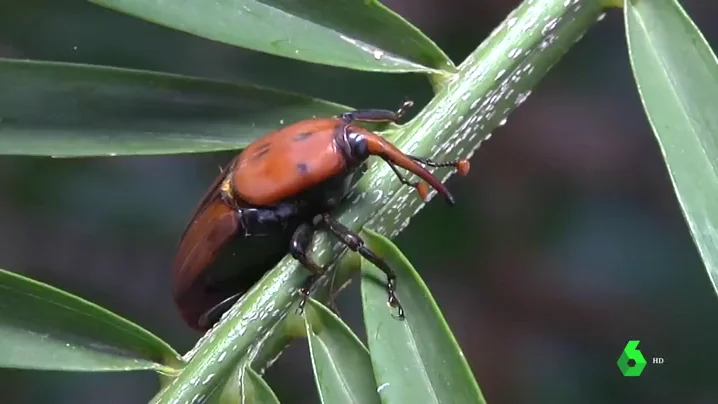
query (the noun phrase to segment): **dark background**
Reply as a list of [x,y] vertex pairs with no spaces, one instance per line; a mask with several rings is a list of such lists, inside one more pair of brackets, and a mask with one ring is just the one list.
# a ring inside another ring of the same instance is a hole
[[[717,402],[718,302],[680,213],[660,153],[642,109],[629,66],[620,11],[614,9],[550,73],[532,95],[473,157],[471,175],[449,181],[459,202],[453,210],[435,202],[422,211],[396,241],[424,277],[459,340],[489,403],[608,403]],[[101,304],[155,332],[184,353],[198,337],[183,324],[173,306],[169,289],[169,270],[176,243],[193,207],[230,153],[196,155],[74,160],[0,157],[0,266],[45,281]],[[289,61],[215,43],[140,21],[80,0],[0,0],[0,56],[67,61],[140,68],[218,78],[237,78],[310,94],[354,106],[394,108],[402,96],[409,95],[423,105],[431,95],[424,77],[359,73]],[[0,398],[7,403],[145,403],[159,387],[151,372],[108,374],[66,374],[54,372],[1,371]],[[385,0],[387,4],[429,34],[459,64],[519,2],[514,0]],[[298,340],[268,372],[267,379],[286,403],[317,403],[306,346]],[[650,363],[640,378],[622,378],[615,362],[628,339],[638,339]],[[718,43],[718,3],[701,0],[681,0],[710,42]],[[353,324],[358,323],[358,291],[355,283],[342,295],[343,315]],[[664,357],[664,365],[650,365],[652,356]]]

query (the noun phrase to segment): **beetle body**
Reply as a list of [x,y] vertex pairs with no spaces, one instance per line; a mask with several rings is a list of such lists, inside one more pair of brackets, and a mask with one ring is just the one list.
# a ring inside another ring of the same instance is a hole
[[175,261],[173,292],[176,303],[185,321],[195,329],[206,330],[216,319],[212,313],[206,313],[212,308],[239,293],[243,294],[264,275],[267,268],[271,268],[285,255],[291,234],[290,230],[270,233],[262,237],[248,237],[241,221],[241,210],[230,206],[220,199],[215,199],[199,212],[182,241]]
[[311,283],[325,270],[312,261],[307,252],[318,222],[322,224],[343,242],[387,272],[390,303],[401,308],[393,292],[393,273],[383,261],[366,248],[358,236],[329,216],[330,212],[342,202],[365,170],[367,157],[377,155],[387,161],[403,183],[414,187],[424,199],[428,190],[424,183],[409,183],[396,170],[396,164],[418,175],[441,193],[453,204],[453,198],[440,181],[419,164],[434,166],[455,166],[464,174],[469,169],[466,161],[438,164],[428,160],[405,155],[381,137],[353,123],[357,121],[395,121],[403,114],[403,108],[396,113],[382,110],[355,111],[335,118],[311,119],[298,122],[257,139],[232,160],[216,179],[199,204],[180,241],[173,269],[173,296],[184,319],[191,327],[202,331],[211,327],[228,308],[289,252],[313,273],[303,291],[307,294]]

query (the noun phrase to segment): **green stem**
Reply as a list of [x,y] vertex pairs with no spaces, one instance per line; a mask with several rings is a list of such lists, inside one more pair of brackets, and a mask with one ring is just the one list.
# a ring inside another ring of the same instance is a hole
[[[510,112],[523,102],[544,75],[602,14],[602,0],[526,0],[460,65],[457,73],[443,83],[435,97],[409,124],[390,131],[391,140],[404,152],[448,160],[470,157],[495,128],[501,126]],[[307,275],[292,258],[287,257],[229,311],[224,320],[205,336],[188,356],[190,360],[183,372],[154,398],[153,403],[201,402],[216,394],[241,361],[251,363],[255,369],[261,369],[272,359],[278,356],[289,341],[284,335],[281,321],[295,307],[299,297],[296,293]],[[364,225],[383,235],[394,237],[408,225],[409,221],[424,205],[410,188],[401,185],[387,165],[374,161],[347,204],[337,215],[342,222],[357,231]],[[319,263],[328,263],[342,248],[322,234],[317,237],[314,255]],[[451,174],[446,170],[445,179]]]

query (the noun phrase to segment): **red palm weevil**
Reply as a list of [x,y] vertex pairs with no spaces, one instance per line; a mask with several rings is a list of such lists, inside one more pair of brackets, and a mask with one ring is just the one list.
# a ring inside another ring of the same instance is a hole
[[184,320],[197,331],[206,331],[245,293],[288,253],[312,273],[302,290],[301,309],[314,281],[326,270],[307,254],[316,229],[325,228],[347,246],[373,263],[387,275],[388,302],[403,318],[403,310],[395,294],[396,276],[390,267],[378,256],[365,246],[360,236],[329,215],[347,196],[351,188],[366,170],[366,161],[369,156],[378,156],[387,162],[402,183],[415,188],[424,201],[428,193],[428,186],[422,182],[410,182],[397,170],[398,165],[425,180],[453,206],[454,198],[443,184],[424,167],[455,167],[462,176],[469,171],[469,162],[464,160],[440,163],[424,158],[406,155],[382,137],[355,124],[359,122],[396,123],[413,103],[407,99],[398,111],[370,109],[347,112],[338,117],[303,120],[258,138],[232,160],[215,180],[199,204],[181,238],[173,267],[173,296]]

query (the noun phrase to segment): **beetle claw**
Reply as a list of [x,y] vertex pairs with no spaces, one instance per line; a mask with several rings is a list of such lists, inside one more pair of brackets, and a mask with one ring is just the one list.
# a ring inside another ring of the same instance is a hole
[[397,121],[403,117],[409,108],[410,109],[414,104],[414,102],[410,99],[405,97],[399,109],[395,112],[395,121]]
[[401,320],[400,321],[405,319],[404,310],[398,299],[394,293],[390,293],[388,303],[390,307],[396,309],[396,313],[391,313],[392,317],[397,320]]
[[303,305],[301,301],[300,304],[295,311],[295,314],[299,316],[301,316],[304,312],[304,303]]
[[303,289],[300,289],[300,293],[301,297],[297,308],[295,311],[295,314],[300,315],[302,315],[304,311],[304,308],[309,297],[309,290],[305,288],[301,288]]
[[398,320],[402,320],[405,318],[404,314],[404,310],[396,294],[396,278],[390,278],[387,283],[388,305],[392,308],[397,309],[397,314],[392,313],[392,317]]
[[[314,285],[316,280],[321,276],[321,273],[316,273],[309,276],[306,280],[303,286],[299,289],[300,299],[297,309],[295,311],[297,315],[301,315],[308,300],[311,294]],[[321,266],[314,264],[318,267],[326,268],[326,265]]]

